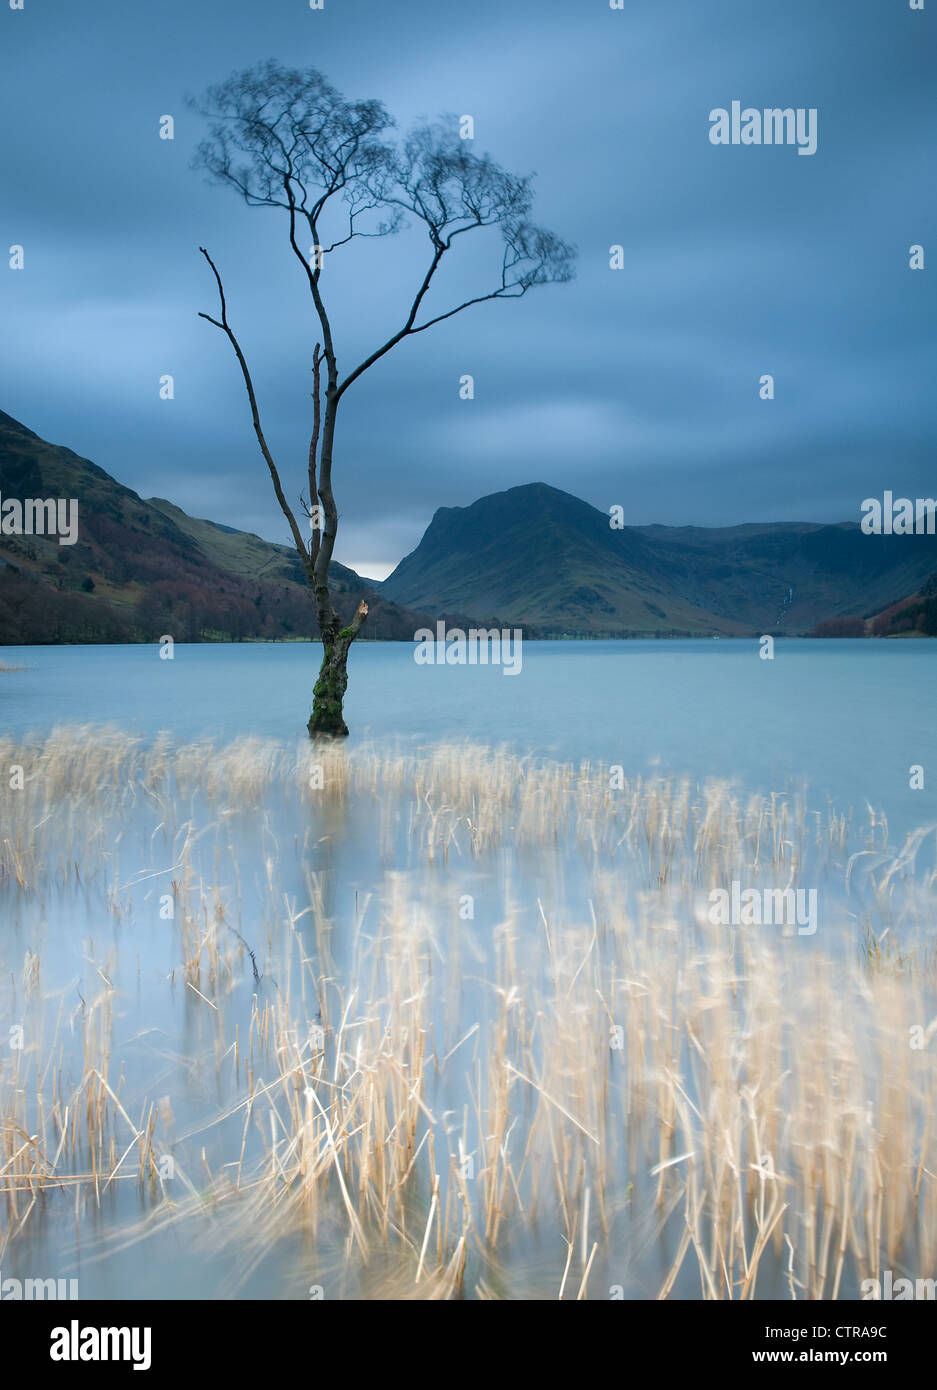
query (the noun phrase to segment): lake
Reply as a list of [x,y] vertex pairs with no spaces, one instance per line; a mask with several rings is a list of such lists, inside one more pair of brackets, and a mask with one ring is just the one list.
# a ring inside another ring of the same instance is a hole
[[[936,1042],[934,770],[930,758],[937,647],[932,641],[776,641],[774,660],[761,660],[757,641],[524,643],[522,668],[417,666],[409,645],[360,643],[351,652],[346,741],[312,746],[304,734],[319,648],[308,644],[178,645],[170,662],[153,647],[17,648],[2,652],[0,702],[0,1039],[0,1228],[1,1279],[78,1278],[81,1298],[711,1297],[851,1298],[884,1267],[930,1277],[937,1261]],[[765,906],[754,920],[739,914],[742,891]],[[790,891],[794,915],[768,918]],[[911,766],[923,765],[925,787],[909,787]]]
[[[937,683],[937,640],[777,640],[774,660],[761,660],[757,641],[724,641],[526,642],[521,673],[506,677],[498,667],[416,666],[409,643],[358,643],[352,648],[346,711],[351,747],[369,740],[418,744],[459,737],[564,760],[596,759],[623,766],[627,776],[639,772],[728,778],[762,792],[806,781],[819,807],[830,797],[840,806],[862,809],[867,800],[883,810],[896,833],[937,817],[937,765],[931,763]],[[20,734],[62,723],[113,723],[148,737],[163,729],[185,739],[207,736],[221,741],[245,733],[291,742],[304,733],[318,661],[317,644],[176,645],[173,661],[160,660],[157,647],[127,646],[6,648],[0,662],[29,668],[0,677],[0,730]],[[919,763],[925,770],[925,788],[909,790],[909,768]]]

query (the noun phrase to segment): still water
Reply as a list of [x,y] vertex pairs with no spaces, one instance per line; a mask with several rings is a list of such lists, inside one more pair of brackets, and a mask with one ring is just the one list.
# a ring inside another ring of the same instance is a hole
[[[758,642],[745,640],[658,642],[526,642],[520,674],[506,676],[499,667],[416,666],[410,643],[358,643],[352,650],[345,710],[353,747],[363,742],[425,744],[459,737],[561,760],[595,759],[622,766],[626,776],[647,773],[727,778],[760,792],[806,783],[813,803],[864,812],[866,801],[884,811],[894,834],[937,818],[937,764],[933,764],[937,641],[777,640],[774,660],[760,660]],[[182,739],[209,737],[218,742],[246,733],[291,743],[304,732],[319,655],[317,644],[176,645],[174,660],[160,660],[157,646],[25,647],[0,650],[0,663],[27,668],[0,676],[0,732],[44,731],[59,723],[115,724],[148,737],[164,729]],[[911,791],[908,769],[923,765],[925,786]]]
[[[352,944],[381,930],[383,904],[403,891],[409,913],[424,913],[442,960],[430,1014],[447,1055],[473,1020],[484,1019],[501,925],[510,918],[532,963],[517,976],[532,987],[545,921],[588,922],[605,868],[612,878],[613,906],[637,919],[649,879],[636,856],[586,862],[577,846],[543,842],[528,854],[457,855],[428,863],[406,846],[413,813],[353,798],[320,810],[291,794],[256,807],[150,800],[141,782],[106,822],[79,799],[71,813],[41,808],[34,825],[46,837],[42,872],[25,869],[26,887],[0,879],[0,1022],[26,1022],[27,1046],[12,1084],[31,1096],[50,1057],[40,1092],[79,1096],[88,1068],[105,1054],[135,1127],[158,1105],[163,1147],[179,1163],[179,1200],[241,1170],[246,1080],[231,1039],[250,1037],[257,1010],[289,1000],[308,1022],[278,938],[285,914],[310,902],[310,873],[322,898],[294,933],[312,973],[347,978]],[[347,751],[415,750],[466,740],[541,759],[621,765],[625,777],[689,779],[693,790],[713,778],[734,783],[743,794],[806,789],[808,811],[835,807],[866,823],[868,802],[888,817],[890,853],[912,829],[937,822],[932,716],[937,647],[932,641],[777,641],[773,660],[761,660],[757,641],[525,643],[521,673],[509,677],[498,667],[421,667],[407,644],[360,643],[351,652]],[[127,1181],[64,1189],[47,1189],[19,1236],[11,1238],[29,1212],[27,1187],[0,1228],[0,1270],[4,1277],[79,1277],[82,1297],[304,1297],[322,1282],[345,1297],[356,1293],[337,1201],[316,1243],[299,1229],[239,1246],[253,1224],[247,1208],[215,1220],[208,1202],[197,1222],[168,1222],[135,1239],[145,1209],[131,1174]],[[164,730],[175,743],[253,735],[293,749],[302,745],[319,648],[308,644],[176,645],[173,661],[160,659],[158,647],[14,648],[1,653],[0,694],[0,735],[44,734],[57,725],[116,726],[149,742]],[[594,1268],[596,1291],[622,1286],[628,1298],[655,1297],[674,1261],[680,1213],[655,1235],[648,1224],[653,1188],[645,1160],[620,1171],[624,1199]],[[854,844],[802,872],[825,893],[827,926],[815,937],[794,938],[787,955],[809,977],[813,955],[852,959],[864,910],[839,901],[845,857]],[[513,1270],[502,1291],[554,1297],[566,1248],[547,1228],[502,1249]],[[693,882],[672,882],[666,907],[680,921],[680,946],[695,969]],[[193,968],[181,933],[183,916],[192,939],[220,937],[222,954],[240,951],[229,979],[207,966],[204,943]],[[428,1098],[441,1114],[462,1114],[472,1091],[445,1093],[441,1081]],[[161,894],[173,882],[193,910],[167,922]],[[760,1296],[785,1296],[783,1264],[765,1270]],[[677,1297],[698,1297],[699,1280],[688,1260],[673,1289]],[[934,1016],[930,994],[909,1004],[909,1022]],[[915,915],[932,941],[932,886]],[[130,1120],[116,1126],[120,1147],[105,1165],[124,1164]],[[108,1023],[92,1054],[86,1044],[96,1010]],[[246,1158],[260,1162],[267,1137],[252,1132]],[[456,909],[467,892],[477,907],[468,926]],[[322,958],[321,923],[327,924],[334,961]],[[27,1130],[46,1122],[35,1108],[23,1113]],[[924,788],[909,786],[914,765],[924,768]],[[28,1001],[31,968],[42,985]],[[677,947],[661,947],[662,972]],[[861,1062],[871,1077],[881,1053]],[[847,1267],[848,1297],[860,1273]],[[77,852],[88,825],[91,849]]]

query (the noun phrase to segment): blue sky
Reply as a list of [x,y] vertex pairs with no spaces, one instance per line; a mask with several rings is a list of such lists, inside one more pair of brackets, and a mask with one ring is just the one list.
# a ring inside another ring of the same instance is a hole
[[[342,521],[336,557],[379,578],[416,544],[433,512],[515,484],[543,480],[605,508],[620,502],[630,522],[715,525],[755,520],[858,520],[861,499],[878,494],[934,495],[935,412],[934,0],[920,13],[899,0],[630,0],[617,12],[604,0],[327,0],[321,12],[298,0],[173,0],[128,6],[125,0],[26,0],[23,11],[0,10],[0,71],[5,134],[0,155],[2,246],[24,245],[25,269],[0,271],[0,407],[46,437],[92,459],[142,495],[164,495],[194,514],[287,540],[252,432],[237,368],[225,339],[196,313],[215,310],[213,286],[197,246],[206,245],[224,273],[230,314],[253,367],[264,419],[291,498],[303,487],[314,323],[278,212],[248,208],[189,167],[204,126],[183,99],[264,57],[319,68],[349,97],[380,97],[402,126],[444,112],[474,115],[475,146],[515,172],[537,171],[535,218],[580,248],[575,282],[536,289],[518,303],[484,305],[403,344],[348,391],[336,441],[335,485]],[[329,287],[341,368],[367,355],[404,317],[426,250],[417,230],[383,243],[363,242],[335,267]],[[819,149],[809,158],[788,147],[715,147],[708,141],[710,109],[742,105],[818,108]],[[443,288],[457,294],[481,272],[478,256],[467,253]],[[924,244],[927,270],[909,270],[910,245]],[[175,116],[175,140],[157,138],[162,114]],[[775,376],[775,400],[758,398],[762,373]],[[172,373],[176,398],[159,400],[159,378]],[[459,399],[459,378],[474,376],[475,400]],[[610,245],[624,246],[624,270],[609,269]]]

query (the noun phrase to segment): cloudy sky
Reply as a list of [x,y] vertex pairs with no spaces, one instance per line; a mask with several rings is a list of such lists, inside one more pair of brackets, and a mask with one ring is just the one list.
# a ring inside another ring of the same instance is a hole
[[[253,435],[237,367],[225,338],[196,314],[215,310],[214,289],[197,247],[206,245],[224,273],[231,318],[253,366],[265,424],[291,497],[301,489],[310,420],[312,322],[308,296],[277,211],[249,208],[190,168],[202,125],[184,98],[263,58],[320,68],[348,97],[380,97],[404,129],[419,117],[472,114],[476,144],[513,172],[537,171],[536,219],[579,247],[577,280],[535,290],[519,302],[484,305],[401,345],[347,392],[337,438],[335,486],[342,519],[337,558],[379,578],[416,544],[433,512],[515,484],[543,480],[605,508],[620,502],[630,522],[716,525],[755,520],[858,520],[860,499],[883,491],[934,496],[935,358],[934,2],[921,13],[899,0],[626,0],[622,11],[601,0],[330,0],[317,12],[302,0],[26,1],[23,11],[0,10],[1,236],[26,250],[24,270],[0,269],[0,409],[96,462],[144,496],[166,496],[194,514],[287,540]],[[339,366],[349,369],[403,320],[426,254],[416,229],[384,243],[363,242],[329,272]],[[744,106],[818,108],[819,149],[712,146],[708,113],[736,99]],[[453,293],[476,283],[480,262],[468,251],[443,288]],[[924,245],[926,270],[909,269],[910,245]],[[759,399],[762,374],[775,376],[775,400]],[[475,377],[475,400],[459,399],[461,375]],[[159,139],[159,118],[175,117],[175,140]],[[175,399],[159,400],[159,378],[174,377]],[[613,244],[624,246],[624,269],[608,266]]]

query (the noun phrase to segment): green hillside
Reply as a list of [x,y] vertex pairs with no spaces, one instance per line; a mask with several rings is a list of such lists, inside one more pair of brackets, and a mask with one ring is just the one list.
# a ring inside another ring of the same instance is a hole
[[[60,545],[56,536],[0,534],[0,643],[154,641],[167,632],[179,640],[309,639],[318,635],[311,593],[295,553],[258,537],[193,519],[168,502],[142,499],[102,469],[68,449],[45,442],[25,426],[0,411],[0,492],[3,498],[77,498],[79,506],[79,533],[75,545]],[[345,620],[364,596],[372,607],[362,636],[409,640],[424,618],[377,594],[352,571],[335,564],[331,572],[336,605]]]
[[611,529],[609,515],[568,494],[544,484],[530,484],[483,498],[468,507],[439,509],[419,545],[381,585],[382,594],[426,610],[456,609],[518,625],[530,624],[545,634],[623,637],[738,635],[769,632],[806,635],[822,620],[843,615],[870,616],[918,589],[937,564],[937,538],[925,536],[864,536],[855,524],[768,523],[722,528],[648,526]]

